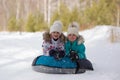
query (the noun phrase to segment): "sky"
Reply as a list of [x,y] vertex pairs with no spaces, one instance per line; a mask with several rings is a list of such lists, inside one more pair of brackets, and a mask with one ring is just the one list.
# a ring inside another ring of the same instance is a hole
[[[0,32],[0,76],[0,80],[119,80],[120,78],[120,57],[119,59],[120,53],[119,55],[120,49],[120,42],[116,42],[112,43],[110,41],[110,29],[114,27],[110,26],[102,25],[104,26],[97,26],[94,28],[87,30],[79,32],[85,39],[86,53],[87,58],[92,62],[94,69],[94,71],[87,71],[83,74],[49,74],[37,72],[33,70],[31,65],[33,60],[38,56],[43,54],[42,51],[42,40],[43,42],[42,36],[43,32],[30,33],[26,32],[22,32],[21,36],[19,33],[20,32]],[[118,28],[117,29],[120,33],[120,28]],[[66,33],[67,32],[63,33],[66,34]]]

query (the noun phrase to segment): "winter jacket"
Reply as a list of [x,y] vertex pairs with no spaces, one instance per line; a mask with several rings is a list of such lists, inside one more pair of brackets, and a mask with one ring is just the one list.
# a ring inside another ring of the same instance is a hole
[[71,50],[75,51],[78,55],[79,57],[79,59],[85,59],[86,58],[85,51],[84,39],[83,38],[80,34],[79,36],[74,42],[70,42],[68,39],[65,44],[65,48],[66,56],[69,56]]
[[44,34],[43,32],[43,45],[42,43],[43,50],[43,54],[47,56],[49,56],[49,52],[51,49],[64,50],[64,45],[66,37],[65,38],[64,34],[61,34],[60,38],[56,41],[50,37],[50,36],[49,32],[45,32]]

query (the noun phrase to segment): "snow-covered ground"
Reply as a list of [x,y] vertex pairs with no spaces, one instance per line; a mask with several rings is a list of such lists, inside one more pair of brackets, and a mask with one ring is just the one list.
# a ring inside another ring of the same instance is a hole
[[89,60],[93,63],[94,71],[87,71],[86,73],[82,74],[51,74],[39,73],[32,70],[31,64],[34,58],[37,56],[42,54],[42,46],[41,48],[42,40],[42,32],[30,33],[22,33],[22,35],[19,35],[19,32],[12,32],[14,33],[6,32],[0,32],[0,80],[119,80],[120,78],[120,55],[120,43],[116,42],[117,43],[110,43],[109,37],[110,35],[110,31],[111,27],[105,26],[97,26],[95,28],[81,32],[79,33],[84,36],[85,40],[86,52],[86,54]]

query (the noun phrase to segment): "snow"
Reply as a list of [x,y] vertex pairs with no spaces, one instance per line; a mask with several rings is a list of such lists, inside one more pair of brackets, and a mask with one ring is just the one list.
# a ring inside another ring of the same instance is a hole
[[[96,26],[95,28],[87,30],[80,32],[80,34],[84,36],[85,40],[86,52],[86,54],[88,58],[92,63],[95,70],[93,71],[87,71],[86,73],[82,74],[49,74],[36,72],[32,70],[32,68],[31,64],[34,58],[42,54],[42,46],[41,48],[42,42],[42,33],[44,32],[29,33],[23,32],[20,36],[19,32],[0,32],[0,76],[0,80],[119,80],[120,78],[120,57],[119,59],[120,53],[119,55],[120,49],[120,44],[119,42],[111,43],[110,40],[110,29],[114,27],[111,26]],[[120,28],[117,29],[120,31]]]

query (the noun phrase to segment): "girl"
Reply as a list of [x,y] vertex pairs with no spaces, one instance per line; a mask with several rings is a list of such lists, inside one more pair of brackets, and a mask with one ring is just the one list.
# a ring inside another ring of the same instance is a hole
[[65,44],[65,48],[66,56],[68,56],[72,61],[77,63],[76,74],[79,70],[80,69],[88,69],[93,70],[92,64],[90,63],[91,62],[86,59],[85,49],[84,40],[82,36],[80,35],[79,34],[79,25],[75,22],[73,22],[73,23],[69,25],[67,35],[67,42]]
[[67,57],[69,54],[70,56],[70,52],[74,52],[73,51],[77,53],[79,59],[85,59],[86,57],[85,53],[85,49],[84,40],[82,36],[78,34],[80,33],[78,33],[79,31],[79,27],[77,23],[75,22],[74,21],[71,25],[70,23],[67,34],[67,39],[68,39],[66,43],[65,44],[65,48]]
[[43,49],[43,51],[44,55],[48,56],[52,56],[56,59],[62,59],[60,58],[64,57],[65,54],[64,49],[65,36],[64,35],[62,32],[62,25],[61,21],[55,21],[51,27],[50,28],[50,32],[45,32],[43,35],[43,40],[44,40],[42,45]]

